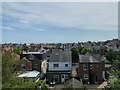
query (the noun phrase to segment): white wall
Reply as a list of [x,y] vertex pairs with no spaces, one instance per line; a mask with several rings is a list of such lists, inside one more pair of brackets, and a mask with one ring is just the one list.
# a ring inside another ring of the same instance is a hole
[[[49,65],[48,70],[51,71],[62,71],[71,70],[71,62],[49,62]],[[59,64],[59,67],[54,67],[54,64]],[[65,67],[65,64],[68,64],[68,67]]]
[[42,74],[46,73],[47,67],[47,60],[44,60],[41,65],[41,70],[42,72],[40,73],[44,73]]

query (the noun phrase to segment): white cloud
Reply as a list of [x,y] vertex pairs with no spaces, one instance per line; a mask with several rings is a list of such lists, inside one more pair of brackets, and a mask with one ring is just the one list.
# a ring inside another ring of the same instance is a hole
[[6,26],[2,26],[2,30],[8,30],[12,31],[17,30],[15,28]]
[[26,20],[21,20],[18,22],[25,24],[29,24],[30,22]]
[[117,3],[97,3],[99,2],[93,3],[89,2],[85,3],[48,3],[44,3],[40,2],[42,3],[4,3],[3,6],[3,14],[6,14],[14,18],[18,19],[19,22],[24,24],[25,25],[29,24],[29,26],[33,26],[36,24],[42,24],[47,23],[51,25],[56,27],[67,28],[84,29],[91,30],[105,30],[110,31],[117,30],[118,24],[118,9]]

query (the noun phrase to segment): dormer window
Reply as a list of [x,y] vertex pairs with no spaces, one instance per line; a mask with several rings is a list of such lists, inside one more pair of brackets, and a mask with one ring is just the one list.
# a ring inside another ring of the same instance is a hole
[[54,64],[54,67],[59,67],[59,64]]
[[68,67],[68,64],[65,64],[65,67]]

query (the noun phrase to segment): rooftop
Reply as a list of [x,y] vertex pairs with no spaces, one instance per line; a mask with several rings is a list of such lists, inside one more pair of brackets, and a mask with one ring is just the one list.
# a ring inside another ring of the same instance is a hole
[[50,62],[69,62],[70,61],[71,63],[71,51],[62,51],[60,52],[55,52],[50,55],[49,63]]
[[64,88],[77,88],[74,90],[78,89],[83,90],[84,87],[83,86],[82,82],[77,80],[78,79],[73,78],[68,80],[64,83]]
[[95,63],[102,62],[91,55],[79,55],[79,61],[83,63],[90,63],[88,62],[93,63]]
[[37,77],[39,73],[40,75],[40,72],[36,71],[26,71],[26,72],[19,75],[18,77]]

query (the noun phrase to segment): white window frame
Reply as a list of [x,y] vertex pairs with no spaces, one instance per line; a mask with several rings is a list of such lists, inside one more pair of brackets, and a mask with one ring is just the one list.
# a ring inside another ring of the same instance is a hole
[[[25,70],[25,66],[26,68],[25,64],[21,64],[20,67],[21,70]],[[23,67],[24,67],[24,68],[23,69]]]
[[83,67],[84,70],[88,70],[88,64],[84,64]]
[[90,65],[90,69],[93,69],[93,65]]
[[89,79],[88,74],[84,74],[84,79]]

